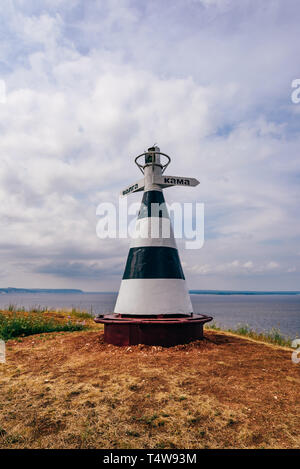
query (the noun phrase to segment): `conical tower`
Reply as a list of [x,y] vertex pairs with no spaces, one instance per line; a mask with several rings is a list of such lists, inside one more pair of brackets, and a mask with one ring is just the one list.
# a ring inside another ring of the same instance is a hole
[[[140,210],[137,218],[135,231],[130,248],[120,288],[115,307],[114,314],[98,316],[95,321],[104,324],[104,341],[116,345],[133,345],[142,344],[170,346],[189,342],[203,337],[203,324],[213,319],[209,316],[194,314],[178,252],[170,219],[163,195],[163,189],[172,186],[195,186],[200,183],[193,178],[165,176],[164,172],[170,161],[170,157],[160,151],[159,147],[153,146],[134,160],[143,174],[143,178],[121,191],[122,197],[134,192],[144,191]],[[167,159],[166,163],[162,163],[161,158]]]
[[137,219],[135,236],[131,244],[121,285],[114,312],[123,315],[175,315],[179,314],[190,315],[193,311],[171,224],[163,193],[162,180],[163,166],[160,159],[160,149],[152,146],[144,156],[144,164],[140,166],[144,172],[144,192],[140,211]]

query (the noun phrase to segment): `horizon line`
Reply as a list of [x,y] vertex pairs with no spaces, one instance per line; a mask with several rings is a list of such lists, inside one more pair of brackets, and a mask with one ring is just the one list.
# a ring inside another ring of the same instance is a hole
[[[190,289],[189,292],[191,294],[220,294],[227,295],[242,294],[247,295],[263,294],[267,295],[276,294],[296,294],[294,295],[300,294],[300,291],[296,290],[237,290],[215,289]],[[20,291],[27,292],[32,292],[59,293],[68,292],[88,294],[117,294],[119,291],[87,291],[77,288],[33,288],[11,287],[0,287],[0,292],[6,293],[8,289],[16,292]]]

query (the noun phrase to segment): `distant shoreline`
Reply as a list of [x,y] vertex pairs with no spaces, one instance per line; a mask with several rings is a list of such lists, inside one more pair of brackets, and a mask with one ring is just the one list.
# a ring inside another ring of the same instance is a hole
[[[107,291],[89,292],[78,289],[34,289],[18,288],[8,287],[6,288],[0,288],[0,294],[24,294],[28,293],[35,294],[40,294],[44,293],[49,294],[116,294],[119,292],[113,291]],[[300,291],[249,291],[227,290],[189,290],[189,293],[193,295],[220,295],[224,296],[229,295],[246,295],[250,296],[269,295],[300,295]]]
[[223,295],[300,295],[300,291],[238,291],[216,290],[189,290],[190,295],[191,294],[202,294]]

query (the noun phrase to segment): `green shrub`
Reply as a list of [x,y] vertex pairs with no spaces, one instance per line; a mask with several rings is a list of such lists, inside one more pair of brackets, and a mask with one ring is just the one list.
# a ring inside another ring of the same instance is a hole
[[218,325],[214,322],[208,324],[207,325],[206,323],[205,328],[210,329],[216,330],[220,330],[222,329],[218,326],[216,326]]
[[25,336],[42,333],[57,332],[65,331],[70,332],[84,330],[84,324],[74,323],[70,321],[64,323],[60,323],[52,319],[46,318],[42,314],[38,313],[29,314],[28,316],[14,314],[10,316],[0,313],[0,339],[7,340],[17,337]]
[[89,313],[85,311],[77,310],[76,308],[72,308],[71,315],[77,318],[82,319],[89,319],[94,318],[93,314]]

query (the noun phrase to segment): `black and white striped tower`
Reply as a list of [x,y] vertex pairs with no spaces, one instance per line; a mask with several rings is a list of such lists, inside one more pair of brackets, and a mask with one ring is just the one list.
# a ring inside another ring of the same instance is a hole
[[[200,182],[193,178],[169,176],[164,176],[164,171],[171,161],[169,156],[161,152],[158,146],[153,146],[144,153],[136,157],[135,161],[144,177],[120,192],[123,197],[133,192],[144,191],[141,207],[137,219],[135,232],[131,244],[120,288],[113,315],[101,315],[94,320],[104,324],[104,341],[116,345],[132,345],[141,344],[170,346],[185,343],[203,337],[203,324],[213,319],[208,316],[194,314],[179,256],[170,219],[163,195],[163,189],[172,186],[196,186]],[[163,165],[162,158],[166,158],[167,162]],[[143,163],[138,162],[143,158]]]
[[[160,156],[160,149],[156,146],[149,149],[145,156],[145,164],[140,166],[144,172],[144,192],[141,207],[138,216],[136,228],[136,234],[131,244],[121,285],[114,312],[118,314],[133,315],[162,315],[191,314],[193,311],[171,224],[162,189],[164,185],[163,181],[172,178],[168,177],[162,178],[163,167]],[[179,178],[186,181],[188,178]],[[140,186],[136,189],[141,190]]]

